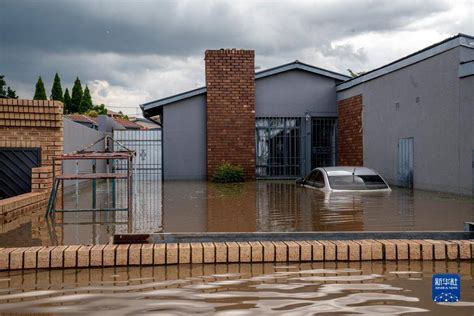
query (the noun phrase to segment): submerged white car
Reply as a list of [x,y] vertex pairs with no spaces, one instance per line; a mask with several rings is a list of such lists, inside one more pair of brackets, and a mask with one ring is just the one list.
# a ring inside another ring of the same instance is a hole
[[296,180],[296,183],[309,187],[318,189],[322,191],[329,192],[390,192],[391,190],[389,186],[381,176],[375,171],[369,168],[363,167],[321,167],[313,170],[311,172],[306,178],[300,178]]

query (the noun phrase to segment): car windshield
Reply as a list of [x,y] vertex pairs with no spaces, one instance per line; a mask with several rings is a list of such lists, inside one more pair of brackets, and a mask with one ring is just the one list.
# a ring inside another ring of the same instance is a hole
[[377,175],[346,175],[342,176],[328,176],[328,178],[331,189],[338,190],[372,190],[387,189],[388,187],[381,177]]

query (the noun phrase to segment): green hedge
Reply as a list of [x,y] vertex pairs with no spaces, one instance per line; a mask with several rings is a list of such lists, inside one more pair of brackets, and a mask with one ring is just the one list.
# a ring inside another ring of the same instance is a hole
[[227,162],[222,162],[216,169],[213,175],[212,181],[218,183],[227,183],[244,182],[244,172],[243,168],[239,166],[235,166]]

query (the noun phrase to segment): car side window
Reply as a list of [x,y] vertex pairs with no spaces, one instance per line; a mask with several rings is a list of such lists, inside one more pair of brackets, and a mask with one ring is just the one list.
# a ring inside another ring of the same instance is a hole
[[316,170],[312,172],[311,172],[309,176],[307,177],[306,181],[309,182],[314,182],[316,177],[316,173],[319,171]]
[[325,186],[323,173],[321,171],[317,170],[315,170],[309,175],[307,180],[308,184],[312,185],[319,188],[323,188]]
[[314,184],[313,184],[315,187],[322,188],[325,186],[323,173],[322,172],[318,170],[315,176]]

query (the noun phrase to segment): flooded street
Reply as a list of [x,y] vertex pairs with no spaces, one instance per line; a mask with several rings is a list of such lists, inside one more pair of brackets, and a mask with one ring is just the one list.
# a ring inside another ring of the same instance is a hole
[[[277,315],[391,314],[460,315],[472,315],[474,311],[474,264],[467,262],[424,261],[410,262],[399,262],[305,263],[288,265],[260,264],[193,265],[89,269],[47,270],[0,272],[0,313],[45,313],[51,315],[71,313],[85,315],[123,315],[158,314],[163,315],[206,314],[214,313],[218,315],[261,315],[271,313]],[[433,273],[460,273],[461,279],[461,301],[457,303],[433,303],[431,296],[431,278]]]
[[[396,188],[391,193],[323,193],[314,189],[297,186],[292,181],[262,181],[237,184],[217,184],[200,181],[172,181],[162,182],[149,175],[135,178],[134,209],[130,217],[124,212],[89,212],[57,213],[55,218],[46,220],[43,209],[16,217],[5,218],[0,230],[0,246],[20,246],[74,244],[106,244],[114,234],[131,232],[136,233],[171,232],[284,232],[307,231],[425,231],[429,230],[462,231],[464,221],[474,221],[474,199],[454,195]],[[97,202],[100,207],[122,206],[126,204],[125,183],[118,182],[115,187],[115,195],[110,183],[103,182],[98,185]],[[64,197],[64,204],[67,209],[91,207],[92,195],[90,184],[81,185],[77,189],[73,186],[69,187]]]

